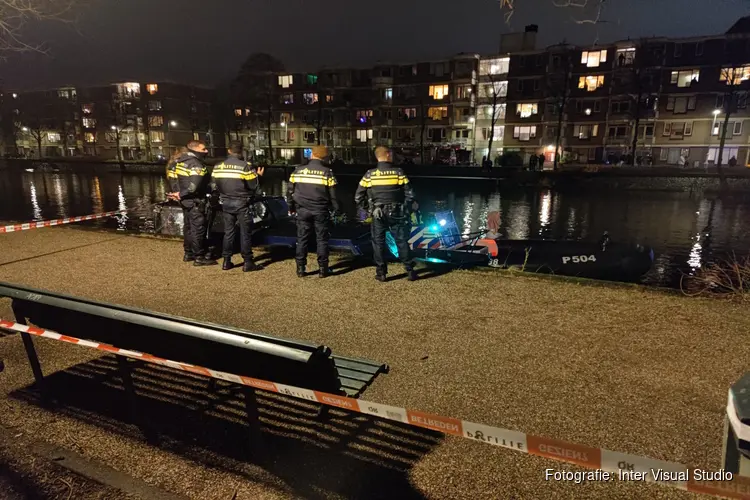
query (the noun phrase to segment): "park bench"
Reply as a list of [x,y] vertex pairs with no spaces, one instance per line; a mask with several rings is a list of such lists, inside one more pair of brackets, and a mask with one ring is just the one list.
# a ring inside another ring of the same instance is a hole
[[[16,322],[54,331],[72,337],[101,343],[169,360],[186,363],[243,377],[249,377],[302,388],[356,398],[360,396],[379,374],[389,372],[387,364],[334,355],[329,347],[254,333],[244,330],[133,308],[116,305],[0,282],[0,297],[10,298]],[[132,381],[132,372],[141,362],[117,355],[118,365],[133,417],[149,438],[145,419],[138,417],[136,392]],[[30,333],[20,333],[37,384],[45,401],[51,396],[46,393],[42,369]],[[259,423],[254,387],[242,385],[252,438],[259,437]],[[215,389],[216,380],[211,378],[208,389]],[[325,407],[321,407],[320,416],[325,416]]]

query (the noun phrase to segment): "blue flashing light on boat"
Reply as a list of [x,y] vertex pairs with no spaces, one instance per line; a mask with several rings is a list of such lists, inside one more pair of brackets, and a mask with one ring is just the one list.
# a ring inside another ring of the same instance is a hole
[[445,226],[447,223],[448,222],[444,219],[442,219],[439,221],[439,225],[441,226]]
[[436,225],[432,225],[430,228],[431,231],[433,232],[437,232],[439,231],[439,227]]
[[430,257],[425,259],[425,261],[429,263],[448,264],[449,262],[445,260],[432,257]]

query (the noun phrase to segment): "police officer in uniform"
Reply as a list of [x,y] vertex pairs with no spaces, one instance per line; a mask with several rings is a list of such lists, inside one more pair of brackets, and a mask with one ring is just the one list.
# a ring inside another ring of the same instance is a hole
[[177,176],[178,193],[169,197],[180,201],[184,214],[185,262],[194,261],[195,266],[215,265],[218,263],[206,254],[205,244],[206,230],[206,197],[208,185],[208,172],[203,161],[208,153],[205,144],[199,141],[190,141],[187,145],[187,151],[178,157],[174,169]]
[[399,260],[403,263],[408,274],[409,281],[415,281],[417,277],[411,257],[408,241],[410,233],[410,217],[408,211],[414,199],[414,194],[407,177],[402,169],[392,165],[392,152],[389,148],[381,146],[376,149],[375,154],[378,161],[376,168],[368,170],[360,182],[355,194],[355,202],[363,209],[367,203],[372,216],[371,230],[373,247],[373,255],[376,265],[376,279],[385,283],[387,272],[386,249],[386,231],[390,230],[397,244]]
[[304,277],[307,259],[309,241],[314,231],[316,238],[319,275],[322,279],[330,275],[330,271],[328,267],[329,257],[328,243],[330,227],[330,209],[338,213],[340,207],[336,196],[335,189],[337,182],[330,168],[323,164],[329,154],[327,147],[318,145],[312,148],[311,159],[307,165],[297,167],[290,177],[287,192],[287,198],[291,212],[297,215],[297,244],[296,251],[297,277]]
[[259,271],[263,267],[254,263],[251,238],[253,223],[253,202],[259,188],[259,176],[263,175],[263,168],[256,169],[242,158],[242,145],[238,142],[231,142],[228,151],[228,156],[225,160],[214,167],[211,176],[211,189],[219,192],[222,207],[224,230],[222,270],[229,270],[233,268],[232,257],[238,222],[241,245],[241,253],[244,261],[243,272]]

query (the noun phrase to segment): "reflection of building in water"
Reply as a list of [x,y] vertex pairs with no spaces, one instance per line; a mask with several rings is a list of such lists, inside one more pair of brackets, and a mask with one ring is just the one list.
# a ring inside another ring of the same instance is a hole
[[506,214],[501,213],[501,227],[506,226],[508,239],[529,239],[531,216],[531,205],[525,200],[522,202],[518,202],[511,204]]
[[124,211],[115,216],[118,222],[118,230],[125,230],[127,225],[128,216],[127,212],[123,212],[127,209],[125,198],[123,191],[123,186],[119,184],[118,191],[118,210]]
[[551,191],[547,190],[542,193],[540,202],[539,215],[540,229],[539,234],[542,235],[545,233],[549,232],[551,222],[553,197]]
[[93,209],[93,213],[100,213],[104,211],[103,206],[103,202],[102,198],[100,181],[97,175],[92,180],[93,188],[91,194],[92,205]]
[[77,174],[73,174],[70,178],[71,188],[72,186],[73,198],[75,200],[79,200],[81,197],[81,189],[80,180]]
[[35,184],[32,179],[30,182],[30,198],[32,206],[33,212],[33,220],[38,221],[43,220],[42,216],[42,212],[38,202],[37,193]]
[[55,199],[57,206],[57,213],[60,218],[63,218],[67,217],[67,201],[66,196],[64,196],[61,178],[59,174],[53,174],[53,184]]

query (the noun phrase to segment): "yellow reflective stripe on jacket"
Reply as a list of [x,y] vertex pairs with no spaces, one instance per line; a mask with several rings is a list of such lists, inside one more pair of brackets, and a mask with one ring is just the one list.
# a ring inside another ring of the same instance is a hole
[[171,170],[167,172],[167,178],[170,179],[174,179],[178,178],[178,174],[173,170]]
[[258,176],[255,172],[251,171],[249,172],[242,172],[240,176],[241,180],[252,180],[257,178]]
[[178,163],[175,167],[175,171],[176,175],[181,176],[188,176],[197,175],[202,176],[206,174],[207,172],[206,168],[204,167],[200,169],[190,169],[186,168],[184,163]]
[[234,179],[251,180],[256,178],[258,176],[254,172],[232,171],[231,170],[219,171],[214,170],[212,174],[212,178],[223,179]]
[[290,178],[290,183],[303,183],[320,185],[327,186],[335,186],[336,182],[335,178],[329,178],[317,175],[305,174],[292,174]]
[[393,175],[389,175],[387,176],[383,176],[371,177],[369,180],[369,187],[378,186],[386,186],[401,185],[405,184],[403,176]]

